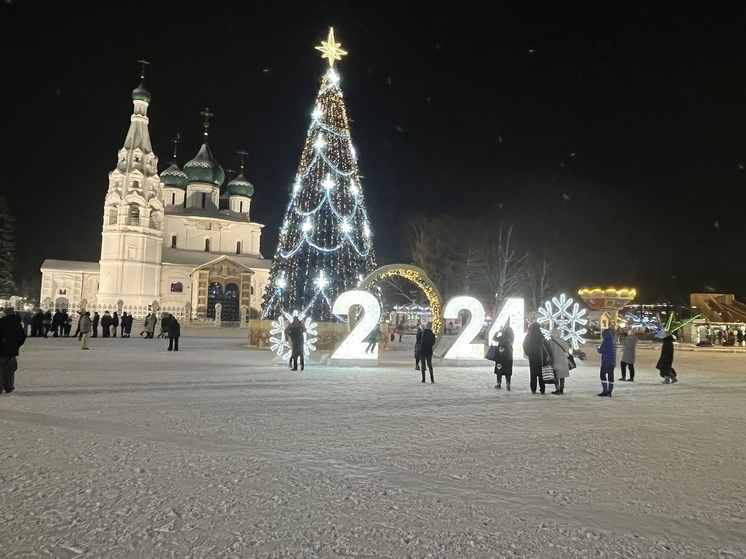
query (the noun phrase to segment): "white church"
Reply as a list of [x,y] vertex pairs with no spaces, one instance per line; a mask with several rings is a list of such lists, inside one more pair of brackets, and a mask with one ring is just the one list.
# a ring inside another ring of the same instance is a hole
[[41,307],[47,308],[125,311],[139,317],[153,310],[168,311],[181,318],[243,322],[250,317],[258,317],[272,262],[260,254],[260,242],[263,225],[250,221],[250,206],[254,188],[244,177],[243,170],[227,184],[226,191],[221,197],[221,186],[225,179],[224,171],[214,158],[208,144],[209,110],[205,109],[204,141],[197,155],[181,169],[175,162],[159,175],[149,135],[147,110],[151,96],[142,83],[132,93],[134,108],[124,146],[119,150],[116,168],[109,173],[109,185],[104,201],[100,262],[45,260],[42,266]]

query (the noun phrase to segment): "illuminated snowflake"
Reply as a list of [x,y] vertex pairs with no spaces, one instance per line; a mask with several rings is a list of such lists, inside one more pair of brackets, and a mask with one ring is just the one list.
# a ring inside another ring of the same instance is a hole
[[311,317],[304,314],[299,314],[297,310],[290,313],[285,311],[277,320],[272,322],[272,328],[270,331],[271,350],[283,359],[289,359],[292,352],[292,348],[289,341],[285,339],[285,330],[296,315],[303,323],[306,329],[304,337],[304,345],[303,349],[305,358],[309,356],[311,351],[316,351],[315,343],[318,338],[317,323],[313,321]]
[[548,301],[544,303],[544,307],[538,309],[541,316],[538,320],[539,324],[547,324],[541,327],[541,331],[546,338],[549,339],[552,328],[556,326],[559,330],[562,338],[568,341],[572,344],[573,349],[578,349],[579,345],[586,341],[582,336],[587,333],[587,329],[584,327],[588,322],[587,318],[583,318],[587,311],[586,309],[580,309],[579,303],[573,303],[573,298],[566,298],[565,294],[561,294],[559,298],[553,297],[551,302]]

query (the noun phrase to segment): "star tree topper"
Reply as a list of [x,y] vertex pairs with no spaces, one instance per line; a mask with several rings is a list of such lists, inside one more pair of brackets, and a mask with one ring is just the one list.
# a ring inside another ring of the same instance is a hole
[[316,46],[315,49],[322,52],[322,58],[328,59],[330,67],[333,67],[336,60],[341,60],[343,56],[349,54],[341,48],[341,43],[335,42],[333,27],[330,27],[328,38],[326,41],[322,41],[320,46]]

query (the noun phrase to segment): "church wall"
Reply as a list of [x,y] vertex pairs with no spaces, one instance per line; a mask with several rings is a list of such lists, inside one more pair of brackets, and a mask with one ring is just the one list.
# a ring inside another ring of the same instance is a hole
[[[184,216],[167,214],[165,217],[163,237],[164,246],[172,247],[172,237],[176,235],[176,249],[209,252],[218,256],[222,254],[229,255],[237,255],[237,242],[241,242],[241,254],[259,256],[261,232],[261,225],[247,222],[243,223],[216,219],[200,219]],[[209,251],[205,251],[207,239],[209,239]]]

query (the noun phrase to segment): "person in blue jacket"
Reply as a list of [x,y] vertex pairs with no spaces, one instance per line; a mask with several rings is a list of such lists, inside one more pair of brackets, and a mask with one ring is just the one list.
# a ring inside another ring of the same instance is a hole
[[605,329],[602,333],[602,344],[597,348],[601,356],[600,378],[602,386],[602,391],[598,396],[611,397],[614,385],[614,370],[616,362],[616,347],[613,339],[613,335],[611,329]]

